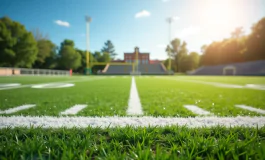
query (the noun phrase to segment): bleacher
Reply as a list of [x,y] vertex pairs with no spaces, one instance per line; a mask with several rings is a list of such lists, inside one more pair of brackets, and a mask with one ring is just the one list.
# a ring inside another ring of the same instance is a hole
[[166,71],[164,67],[161,65],[164,65],[159,63],[157,64],[139,64],[139,68],[138,68],[141,73],[141,74],[148,75],[162,75],[166,74]]
[[[165,65],[158,63],[160,64],[139,64],[138,68],[138,72],[136,73],[140,73],[142,75],[162,75],[167,74],[167,72],[164,66]],[[131,65],[113,65],[109,64],[106,68],[106,70],[101,74],[112,75],[127,75],[132,74],[133,70],[133,69]]]
[[103,73],[101,74],[116,75],[126,75],[130,74],[131,71],[132,73],[133,68],[132,70],[132,66],[128,65],[109,65],[106,71]]
[[229,64],[223,65],[209,66],[205,66],[201,67],[194,71],[188,73],[188,74],[193,75],[261,75],[265,76],[265,61],[263,60],[259,60],[261,61],[255,61],[239,63]]

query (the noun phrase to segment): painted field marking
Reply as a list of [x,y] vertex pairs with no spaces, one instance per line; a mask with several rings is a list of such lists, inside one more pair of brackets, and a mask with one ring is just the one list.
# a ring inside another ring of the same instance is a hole
[[47,84],[34,85],[30,87],[32,88],[42,89],[46,89],[61,88],[65,88],[72,87],[76,84],[68,83],[49,83]]
[[265,90],[265,85],[263,84],[247,84],[246,83],[245,88],[249,88],[261,90]]
[[12,87],[16,87],[22,85],[19,83],[0,83],[0,88]]
[[134,76],[132,78],[130,93],[129,101],[128,104],[127,115],[143,115],[143,113],[141,104],[137,89]]
[[82,110],[88,106],[86,105],[81,105],[83,104],[79,105],[75,105],[72,107],[60,113],[62,115],[74,115],[81,111]]
[[198,115],[210,115],[211,113],[198,107],[199,106],[191,105],[184,105],[185,108]]
[[250,106],[242,105],[235,105],[236,107],[247,110],[256,112],[261,114],[265,114],[265,110],[260,109],[251,107]]
[[265,126],[265,117],[240,117],[242,116],[234,117],[193,117],[183,118],[161,117],[147,117],[149,116],[141,117],[52,117],[46,116],[38,117],[40,116],[33,117],[25,116],[7,116],[9,117],[0,116],[0,128],[4,128],[9,127],[13,128],[16,127],[25,127],[32,128],[30,127],[55,128],[59,128],[63,127],[67,128],[71,128],[78,127],[76,128],[97,127],[103,128],[114,127],[124,127],[128,126],[139,127],[149,127],[178,126],[185,126],[189,128],[208,127],[220,126],[229,127],[257,127],[261,127]]
[[186,80],[173,78],[161,77],[155,77],[157,78],[161,78],[163,79],[174,80],[188,82],[193,82],[202,84],[211,85],[216,87],[231,88],[247,89],[263,90],[265,90],[265,89],[264,85],[257,85],[251,84],[247,84],[243,86],[244,85],[228,84],[216,82],[208,82],[196,80]]
[[0,114],[9,114],[14,113],[19,111],[24,110],[35,107],[37,105],[33,104],[26,104],[28,105],[17,106],[19,107],[12,108],[2,111],[0,111]]
[[104,79],[107,77],[101,77],[99,78],[91,78],[87,79],[83,78],[80,80],[63,81],[62,81],[47,83],[33,84],[23,85],[15,87],[4,88],[0,88],[0,90],[7,90],[14,89],[23,88],[30,87],[36,85],[43,85],[47,84],[60,83],[68,83],[79,82],[90,81]]

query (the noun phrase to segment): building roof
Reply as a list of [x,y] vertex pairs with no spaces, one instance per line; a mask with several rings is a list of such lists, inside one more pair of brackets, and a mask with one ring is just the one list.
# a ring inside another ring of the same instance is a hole
[[[151,53],[140,53],[139,51],[139,54],[148,54],[149,55]],[[133,53],[123,53],[126,54],[135,54],[135,52]]]

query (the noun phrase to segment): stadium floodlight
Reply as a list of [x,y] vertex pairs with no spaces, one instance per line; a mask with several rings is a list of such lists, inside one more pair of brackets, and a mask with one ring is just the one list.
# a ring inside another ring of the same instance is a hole
[[87,22],[89,23],[92,22],[92,18],[88,16],[85,17],[86,21]]
[[89,40],[90,33],[89,35],[90,27],[91,26],[89,26],[92,21],[92,18],[90,16],[86,16],[85,18],[86,22],[86,38],[87,42],[86,47],[87,45],[86,60],[86,67],[87,65],[86,71],[86,75],[87,73],[91,74],[91,69],[89,63],[90,65],[89,60],[90,62],[89,54],[90,56],[89,51],[90,47],[89,43],[90,45],[90,38]]
[[165,20],[169,23],[169,43],[171,40],[171,25],[174,20],[174,17],[170,17]]
[[[170,47],[171,39],[171,26],[172,22],[177,18],[175,17],[169,17],[165,20],[169,23],[169,45]],[[169,57],[167,58],[169,59],[168,66],[168,70],[171,71],[171,56],[170,58],[171,53],[168,53]],[[168,52],[171,52],[169,49]]]

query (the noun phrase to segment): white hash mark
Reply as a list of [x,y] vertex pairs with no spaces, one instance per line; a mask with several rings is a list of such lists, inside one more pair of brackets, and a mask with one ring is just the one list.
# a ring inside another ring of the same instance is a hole
[[74,105],[74,106],[60,113],[62,115],[74,115],[81,111],[82,110],[88,106],[86,105]]
[[247,110],[256,112],[261,114],[265,114],[265,110],[260,109],[251,107],[250,106],[242,105],[235,105],[236,107]]
[[197,106],[193,105],[184,105],[185,108],[196,114],[201,115],[207,115],[211,114],[211,113],[202,109]]
[[19,107],[12,108],[2,111],[0,111],[0,114],[9,114],[14,113],[19,111],[24,110],[35,107],[37,105],[33,104],[26,104],[28,105],[17,106]]

